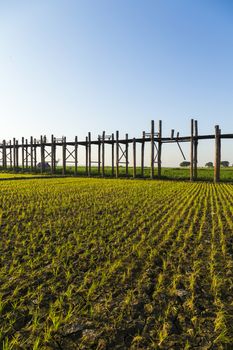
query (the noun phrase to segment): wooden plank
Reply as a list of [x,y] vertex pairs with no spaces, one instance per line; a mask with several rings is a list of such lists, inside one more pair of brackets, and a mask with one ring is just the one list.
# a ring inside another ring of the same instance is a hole
[[25,142],[26,156],[26,168],[28,171],[28,150],[29,144],[28,146],[28,141],[26,138]]
[[36,144],[36,140],[34,137],[34,170],[36,173],[37,169],[37,149]]
[[16,171],[20,170],[19,169],[19,153],[18,140],[16,140]]
[[10,147],[9,151],[10,163],[10,167],[12,170],[12,163],[13,165],[12,160],[12,142],[10,139]]
[[41,134],[40,140],[41,156],[41,173],[43,173],[45,169],[45,154],[44,141],[43,137]]

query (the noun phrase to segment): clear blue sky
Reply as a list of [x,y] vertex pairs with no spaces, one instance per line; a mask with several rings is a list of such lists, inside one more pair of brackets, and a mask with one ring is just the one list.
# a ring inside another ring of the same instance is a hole
[[[233,2],[229,0],[70,0],[44,0],[36,1],[0,0],[0,139],[43,134],[60,136],[65,135],[70,139],[77,135],[82,140],[90,130],[94,137],[104,130],[109,133],[119,129],[121,133],[128,132],[130,136],[140,136],[142,130],[149,131],[151,119],[162,119],[164,123],[164,134],[170,135],[170,129],[174,128],[184,135],[189,132],[190,117],[198,118],[200,134],[213,132],[215,124],[219,123],[223,132],[233,132]],[[182,160],[176,148],[167,147],[165,164],[175,165],[174,158],[178,154],[178,162]],[[202,162],[212,160],[213,153],[210,145],[200,146]],[[233,163],[233,140],[223,145],[223,155]]]

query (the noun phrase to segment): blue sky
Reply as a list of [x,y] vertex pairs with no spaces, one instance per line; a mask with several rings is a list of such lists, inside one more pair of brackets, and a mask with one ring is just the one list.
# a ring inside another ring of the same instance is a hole
[[[200,133],[213,133],[215,123],[220,125],[223,132],[233,132],[233,1],[223,0],[75,0],[6,1],[0,0],[0,101],[1,139],[14,137],[48,135],[52,133],[58,137],[65,135],[71,140],[76,134],[82,140],[90,130],[95,138],[103,130],[110,134],[118,129],[122,135],[126,132],[131,136],[139,136],[143,130],[150,131],[150,119],[163,120],[164,135],[169,135],[171,127],[179,130],[181,135],[188,134],[190,125],[190,116],[198,119]],[[164,148],[164,165],[177,165],[182,159],[175,145]],[[213,145],[210,143],[200,144],[200,164],[213,158]],[[223,157],[233,162],[232,148],[233,141],[223,143]],[[185,149],[188,155],[188,145]]]

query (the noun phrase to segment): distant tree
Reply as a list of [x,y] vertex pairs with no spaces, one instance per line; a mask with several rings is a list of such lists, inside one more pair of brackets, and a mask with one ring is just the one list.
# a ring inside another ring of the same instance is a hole
[[213,167],[213,162],[207,162],[205,165],[206,167],[211,168]]
[[186,167],[190,166],[190,162],[188,161],[184,161],[180,163],[181,168],[182,167]]
[[221,166],[225,167],[229,167],[229,163],[230,165],[229,161],[221,161],[220,165],[221,163]]

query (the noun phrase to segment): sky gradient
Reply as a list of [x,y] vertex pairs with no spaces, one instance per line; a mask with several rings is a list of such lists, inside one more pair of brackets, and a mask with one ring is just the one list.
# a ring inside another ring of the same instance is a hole
[[[120,130],[120,135],[128,132],[130,136],[140,136],[143,130],[150,131],[150,119],[163,120],[164,135],[169,135],[172,127],[182,135],[190,133],[190,117],[198,119],[200,134],[213,133],[215,124],[220,124],[223,133],[233,132],[233,2],[226,0],[82,0],[0,1],[0,115],[1,125],[0,140],[5,139],[54,134],[57,138],[65,134],[69,140],[78,135],[81,140],[91,131],[94,138],[105,129],[107,134]],[[176,146],[164,146],[164,165],[178,165],[182,158]],[[214,154],[213,143],[200,143],[200,165],[212,160]],[[233,141],[223,141],[222,158],[233,162]],[[183,149],[188,153],[188,146]]]

